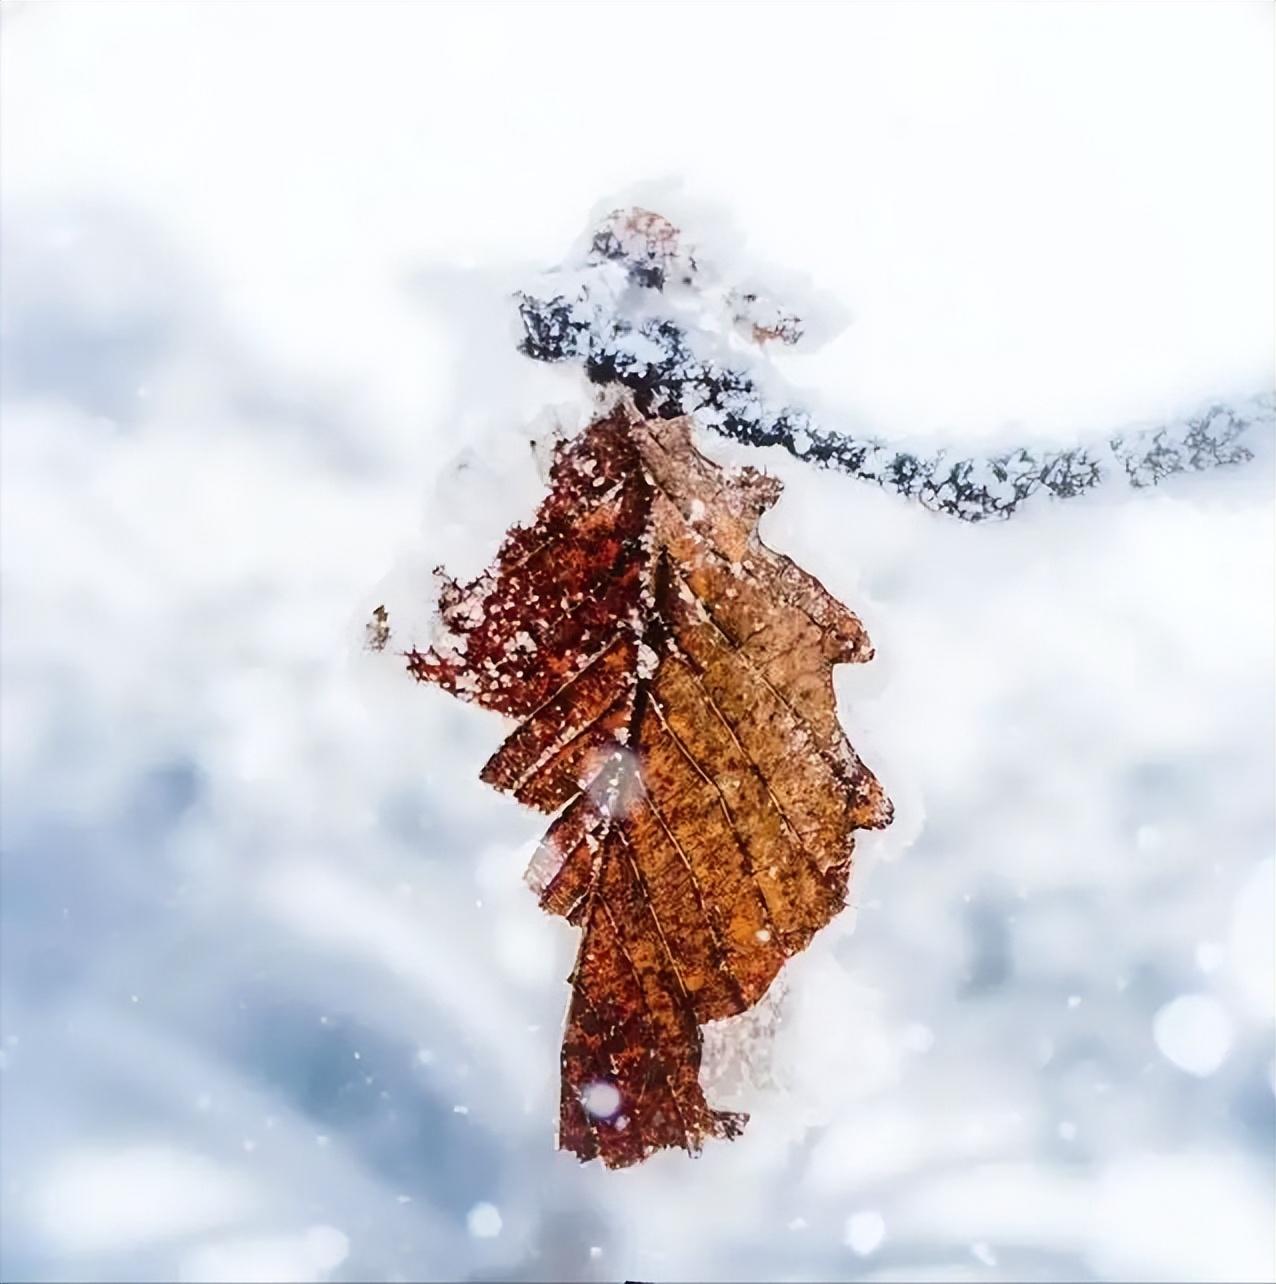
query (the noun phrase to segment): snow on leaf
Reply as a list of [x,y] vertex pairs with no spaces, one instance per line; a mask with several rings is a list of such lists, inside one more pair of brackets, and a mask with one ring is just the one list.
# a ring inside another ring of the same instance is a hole
[[[848,743],[837,720],[831,675],[835,663],[869,660],[872,648],[859,621],[809,574],[759,541],[756,522],[779,496],[780,483],[752,469],[725,471],[695,450],[689,418],[645,419],[627,401],[557,450],[547,495],[532,525],[510,530],[493,566],[465,587],[445,579],[439,609],[455,648],[406,653],[412,674],[518,721],[482,771],[484,781],[555,817],[531,862],[527,878],[546,910],[563,916],[582,930],[562,1051],[560,1147],[615,1167],[636,1163],[663,1146],[698,1152],[705,1137],[737,1135],[746,1117],[710,1109],[699,1083],[704,1024],[747,1011],[764,996],[780,968],[844,907],[856,829],[889,824],[891,804]],[[615,1109],[590,1109],[603,1095]]]

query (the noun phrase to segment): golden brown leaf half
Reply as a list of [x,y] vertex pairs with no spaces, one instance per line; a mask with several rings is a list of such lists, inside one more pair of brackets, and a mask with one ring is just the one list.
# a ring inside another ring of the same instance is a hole
[[735,1136],[746,1117],[710,1110],[698,1082],[703,1023],[738,1014],[758,1002],[783,964],[844,906],[856,829],[888,825],[892,810],[877,781],[852,751],[837,720],[830,670],[836,663],[867,660],[873,652],[860,622],[812,576],[759,541],[755,525],[782,489],[778,481],[749,468],[727,472],[695,450],[689,419],[645,420],[625,403],[557,450],[547,495],[532,526],[511,529],[493,566],[468,586],[446,580],[439,602],[448,640],[407,655],[412,674],[517,720],[518,724],[482,771],[482,779],[555,817],[527,872],[543,907],[582,929],[562,1052],[560,1145],[586,1160],[599,1155],[609,1167],[636,1163],[661,1146],[697,1152],[705,1135]]

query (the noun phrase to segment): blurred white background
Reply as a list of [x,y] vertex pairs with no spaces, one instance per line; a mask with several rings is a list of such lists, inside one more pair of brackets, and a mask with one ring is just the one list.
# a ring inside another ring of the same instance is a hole
[[1273,387],[1273,9],[1257,4],[34,4],[0,5],[3,375],[0,529],[3,794],[0,1271],[5,1279],[147,1280],[1147,1280],[1272,1279],[1276,1065],[1273,1040],[1273,511],[1269,460],[1241,487],[1221,476],[1032,509],[1008,524],[970,529],[772,452],[753,456],[789,483],[764,532],[862,615],[880,658],[839,680],[843,722],[900,807],[896,826],[864,844],[850,911],[787,971],[780,1029],[742,1140],[612,1174],[553,1151],[558,1048],[574,932],[539,912],[520,875],[543,821],[478,782],[502,725],[359,654],[361,624],[388,582],[427,605],[432,564],[473,572],[541,488],[527,441],[545,407],[584,405],[583,379],[520,358],[509,290],[562,255],[595,211],[646,187],[726,258],[805,276],[845,304],[853,323],[816,355],[783,358],[790,378],[881,434],[1080,436]]

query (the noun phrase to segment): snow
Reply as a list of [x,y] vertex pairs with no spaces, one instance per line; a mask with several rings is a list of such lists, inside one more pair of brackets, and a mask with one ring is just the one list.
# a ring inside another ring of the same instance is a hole
[[193,1250],[183,1258],[177,1277],[183,1284],[312,1284],[327,1279],[347,1258],[350,1246],[347,1235],[333,1227],[322,1225],[312,1227],[300,1234],[284,1236],[233,1237],[208,1243]]
[[992,1267],[997,1266],[997,1258],[991,1247],[985,1242],[980,1241],[971,1245],[971,1253],[983,1266]]
[[847,1219],[844,1236],[845,1242],[856,1254],[862,1257],[871,1255],[878,1249],[885,1237],[885,1221],[879,1212],[870,1210],[854,1213]]
[[[859,843],[849,911],[786,970],[774,1037],[722,1091],[753,1116],[740,1140],[611,1175],[554,1153],[559,1044],[576,931],[539,911],[521,876],[545,823],[478,777],[507,727],[498,716],[405,681],[394,649],[430,632],[435,565],[470,578],[543,494],[546,443],[589,411],[579,375],[520,357],[510,294],[563,256],[596,215],[632,198],[672,214],[735,280],[800,313],[817,285],[825,346],[768,344],[766,356],[821,416],[890,438],[1069,440],[1271,383],[1270,12],[1259,6],[846,6],[678,10],[677,57],[648,60],[632,92],[615,97],[617,60],[647,8],[527,6],[135,6],[3,5],[0,135],[4,267],[0,460],[0,753],[4,887],[0,902],[0,1275],[7,1279],[593,1279],[845,1278],[850,1266],[891,1278],[1271,1279],[1273,519],[1270,472],[1045,506],[995,528],[967,528],[784,455],[699,436],[705,453],[766,468],[787,487],[761,530],[865,620],[877,657],[834,676],[847,734],[897,802],[895,825]],[[869,1260],[846,1245],[847,1218],[874,1211],[887,1231]],[[363,653],[364,625],[382,601],[393,633],[384,654]],[[1193,1075],[1156,1041],[1160,1013],[1176,1051],[1214,1069]],[[766,101],[750,102],[739,67],[765,69]],[[469,1215],[487,1203],[501,1234],[476,1237]],[[636,174],[688,178],[626,188]]]
[[909,1051],[919,1054],[927,1053],[933,1048],[935,1040],[933,1030],[923,1023],[913,1022],[908,1025],[904,1032],[903,1040],[905,1046]]
[[621,1094],[613,1083],[598,1081],[586,1086],[581,1097],[585,1110],[594,1118],[608,1119],[615,1115],[621,1106]]
[[98,1253],[135,1243],[184,1237],[235,1222],[249,1211],[258,1195],[253,1183],[229,1168],[212,1163],[202,1156],[164,1146],[79,1148],[64,1153],[48,1171],[36,1174],[31,1199],[31,1211],[47,1235],[55,1235],[80,1251]]
[[1236,893],[1230,918],[1227,957],[1234,983],[1255,1021],[1270,1023],[1276,1019],[1276,954],[1272,947],[1272,916],[1276,898],[1276,858],[1270,858],[1254,865]]
[[492,1239],[500,1235],[503,1224],[501,1213],[495,1206],[487,1202],[479,1202],[468,1211],[466,1222],[470,1235],[477,1239]]
[[1233,1027],[1222,1004],[1213,996],[1206,994],[1184,994],[1175,998],[1156,1013],[1153,1026],[1155,1042],[1162,1055],[1178,1068],[1196,1077],[1209,1077],[1223,1065],[1233,1041]]

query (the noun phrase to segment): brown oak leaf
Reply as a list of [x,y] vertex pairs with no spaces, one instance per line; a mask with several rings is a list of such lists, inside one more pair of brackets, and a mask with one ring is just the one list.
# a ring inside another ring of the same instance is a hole
[[559,1146],[612,1167],[633,1164],[663,1146],[698,1152],[705,1136],[736,1136],[747,1117],[711,1110],[698,1083],[704,1023],[744,1012],[764,995],[780,968],[844,907],[856,829],[888,825],[892,806],[847,742],[837,718],[830,670],[836,663],[868,660],[873,652],[860,622],[812,576],[759,541],[755,525],[782,489],[778,481],[751,468],[727,471],[695,450],[689,419],[646,420],[624,403],[556,450],[547,496],[531,525],[510,530],[492,567],[465,587],[445,577],[438,605],[447,638],[406,655],[412,674],[518,721],[481,773],[486,782],[555,817],[531,862],[527,876],[543,907],[582,929],[562,1050]]

